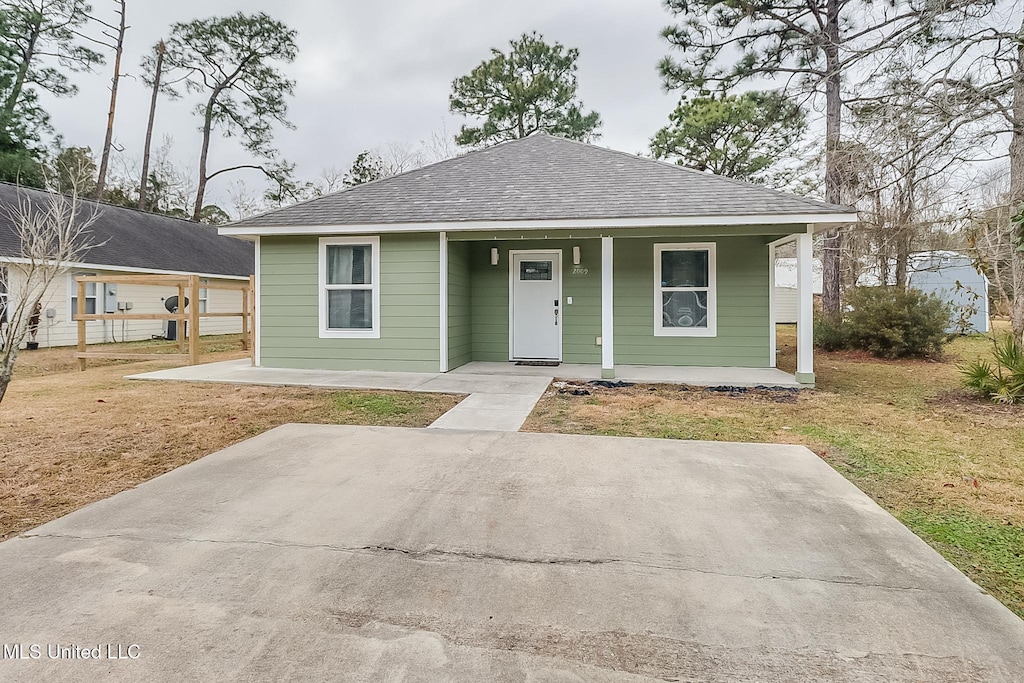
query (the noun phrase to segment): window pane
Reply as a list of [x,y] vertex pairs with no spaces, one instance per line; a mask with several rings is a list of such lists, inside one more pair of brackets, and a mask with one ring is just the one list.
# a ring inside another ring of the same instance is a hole
[[367,245],[348,246],[344,245],[327,245],[327,284],[368,284],[372,283],[371,262],[371,246]]
[[552,280],[552,262],[548,261],[523,261],[520,265],[520,281],[543,280],[549,281]]
[[666,328],[707,328],[707,308],[708,294],[705,290],[697,292],[663,292],[663,315],[662,326]]
[[328,295],[328,328],[333,329],[372,329],[372,290],[329,290]]
[[662,282],[662,287],[707,287],[709,279],[708,256],[708,250],[692,250],[690,251],[665,251],[661,252]]
[[[85,302],[85,314],[96,314],[96,305],[97,301],[95,297],[87,296]],[[71,297],[71,307],[72,315],[76,315],[78,311],[77,305],[78,301],[77,297]]]

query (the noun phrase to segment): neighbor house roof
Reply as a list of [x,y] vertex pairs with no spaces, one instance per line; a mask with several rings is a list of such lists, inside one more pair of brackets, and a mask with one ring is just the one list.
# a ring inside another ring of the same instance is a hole
[[[82,259],[81,263],[96,266],[228,276],[250,276],[254,271],[254,247],[250,242],[219,235],[216,227],[176,218],[95,202],[84,202],[81,209],[85,212],[98,211],[98,218],[89,228],[88,241],[94,245]],[[26,201],[42,210],[49,196],[46,192],[0,182],[0,259],[20,257],[21,245],[9,210]]]
[[249,228],[295,228],[314,226],[344,226],[416,224],[430,224],[633,219],[695,219],[688,222],[735,222],[750,217],[773,217],[772,222],[815,222],[808,217],[828,222],[853,221],[850,209],[748,183],[537,132],[529,137],[503,143],[389,178],[357,186],[243,220],[221,231],[237,235]]

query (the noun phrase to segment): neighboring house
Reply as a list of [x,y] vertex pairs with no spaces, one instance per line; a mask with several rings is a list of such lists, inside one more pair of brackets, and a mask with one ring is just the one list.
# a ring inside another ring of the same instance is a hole
[[256,363],[265,367],[445,372],[473,361],[546,361],[600,365],[602,376],[614,378],[616,365],[767,367],[774,366],[774,334],[769,308],[773,246],[795,240],[800,261],[801,303],[797,380],[813,383],[811,263],[812,232],[857,220],[850,209],[541,133],[257,216],[221,228],[222,234],[255,238],[257,247]]
[[[976,269],[972,260],[968,255],[954,251],[931,251],[914,253],[910,257],[907,270],[907,286],[938,296],[951,306],[952,319],[949,332],[974,332],[987,333],[989,329],[989,282],[986,276]],[[867,268],[858,278],[857,286],[874,287],[881,283],[878,265]],[[895,284],[895,261],[890,264],[887,285],[891,286]]]
[[908,286],[942,298],[950,304],[953,316],[949,331],[987,333],[989,329],[989,299],[987,278],[975,268],[971,257],[951,251],[918,252],[912,256],[908,277]]
[[[797,322],[799,302],[797,283],[798,274],[797,265],[797,259],[793,257],[779,257],[775,261],[772,305],[775,323],[793,324]],[[823,287],[822,262],[816,257],[813,261],[813,295],[818,296],[822,295]]]
[[[197,274],[206,282],[247,281],[254,270],[254,249],[249,242],[219,235],[215,227],[160,215],[109,205],[86,202],[84,210],[98,209],[98,219],[89,229],[88,239],[93,245],[80,263],[69,264],[71,270],[51,287],[43,301],[37,341],[41,347],[74,345],[77,341],[77,325],[72,318],[77,305],[77,286],[72,279],[77,275]],[[43,207],[47,193],[0,182],[0,283],[0,310],[0,324],[6,324],[7,299],[21,290],[18,268],[20,245],[7,208],[24,198]],[[88,313],[115,312],[129,308],[132,313],[165,313],[164,300],[177,294],[177,287],[90,283],[87,287],[86,309]],[[116,342],[147,339],[164,334],[164,324],[161,320],[133,321],[87,321],[87,343]],[[202,288],[200,292],[200,313],[241,312],[241,292]],[[241,332],[241,318],[222,317],[203,320],[200,326],[201,335]]]

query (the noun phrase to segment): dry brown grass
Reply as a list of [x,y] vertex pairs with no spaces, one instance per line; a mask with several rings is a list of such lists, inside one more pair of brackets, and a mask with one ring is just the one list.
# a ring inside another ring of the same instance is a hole
[[[25,354],[0,409],[0,540],[38,525],[281,424],[290,422],[426,426],[458,402],[456,396],[375,391],[328,391],[307,389],[123,380],[124,375],[172,366],[159,361],[105,364],[78,373],[72,351],[60,349]],[[224,360],[241,355],[238,350],[204,355],[204,361]]]

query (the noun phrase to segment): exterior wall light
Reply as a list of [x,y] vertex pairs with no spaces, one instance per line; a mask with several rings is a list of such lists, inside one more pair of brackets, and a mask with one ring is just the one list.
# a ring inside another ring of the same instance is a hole
[[490,253],[490,261],[492,266],[497,266],[499,262],[499,252],[498,248],[491,248]]

